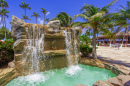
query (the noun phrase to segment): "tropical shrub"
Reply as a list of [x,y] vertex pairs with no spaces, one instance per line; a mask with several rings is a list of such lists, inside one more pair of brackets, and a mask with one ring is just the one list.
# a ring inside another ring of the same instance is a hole
[[80,36],[80,40],[82,41],[82,44],[89,44],[87,43],[91,42],[91,40],[88,35],[89,34],[82,34],[84,35]]
[[[1,28],[0,29],[0,40],[4,39],[5,37],[5,28],[3,27]],[[6,30],[6,38],[9,39],[11,38],[11,33],[7,28]]]
[[1,41],[0,39],[0,67],[1,67],[8,64],[8,62],[12,61],[14,58],[13,44],[13,39],[6,39],[5,41]]
[[88,46],[90,45],[84,44],[82,45],[80,45],[80,52],[81,52],[83,56],[87,56],[92,53],[92,47]]

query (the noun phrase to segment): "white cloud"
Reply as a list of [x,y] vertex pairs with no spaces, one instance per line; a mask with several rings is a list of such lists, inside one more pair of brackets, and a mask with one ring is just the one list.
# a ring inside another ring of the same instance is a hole
[[48,11],[46,15],[49,15],[51,13],[49,12]]
[[38,18],[38,22],[41,24],[45,23],[44,22],[41,18]]

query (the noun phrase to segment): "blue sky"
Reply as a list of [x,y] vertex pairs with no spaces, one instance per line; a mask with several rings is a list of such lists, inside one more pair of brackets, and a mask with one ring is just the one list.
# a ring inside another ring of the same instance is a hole
[[[100,8],[108,4],[112,1],[114,0],[4,0],[8,2],[9,6],[10,7],[6,10],[9,10],[10,13],[9,14],[8,13],[9,17],[6,21],[7,21],[7,27],[10,31],[11,29],[11,25],[8,23],[11,22],[12,16],[13,15],[17,16],[18,18],[22,18],[22,14],[24,14],[24,10],[23,9],[19,7],[20,3],[26,1],[24,2],[29,3],[29,7],[31,7],[31,10],[27,10],[27,15],[31,20],[30,22],[28,19],[27,23],[35,23],[36,21],[35,17],[31,17],[31,14],[32,16],[33,12],[35,12],[39,13],[41,16],[40,18],[39,16],[38,22],[39,24],[43,22],[43,14],[41,12],[41,8],[46,8],[47,11],[49,11],[49,14],[45,17],[51,19],[57,15],[58,13],[63,11],[67,13],[71,16],[74,17],[72,16],[78,14],[82,13],[80,11],[81,7],[83,7],[85,3],[88,4],[90,4],[100,7]],[[120,7],[118,6],[121,5],[126,6],[128,0],[120,0],[112,6],[111,7],[110,12],[115,12],[116,9]],[[77,21],[80,21],[80,19],[77,19]]]

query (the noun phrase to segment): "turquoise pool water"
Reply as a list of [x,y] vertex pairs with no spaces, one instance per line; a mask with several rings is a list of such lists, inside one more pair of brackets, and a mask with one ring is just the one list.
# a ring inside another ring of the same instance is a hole
[[8,83],[6,86],[73,86],[78,84],[82,84],[86,85],[91,86],[98,80],[107,80],[112,77],[116,77],[117,76],[110,71],[106,69],[103,69],[99,68],[86,65],[79,64],[79,65],[67,67],[68,68],[57,69],[44,72],[33,74],[25,76],[22,76],[15,79]]

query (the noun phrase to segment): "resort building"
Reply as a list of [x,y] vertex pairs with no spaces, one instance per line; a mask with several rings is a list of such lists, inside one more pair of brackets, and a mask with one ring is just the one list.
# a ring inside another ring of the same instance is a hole
[[[115,38],[111,40],[106,37],[107,36],[101,35],[97,38],[96,42],[99,43],[100,46],[109,46],[110,44],[110,40],[113,47],[114,46],[120,46],[122,43],[124,47],[130,47],[130,31],[128,32],[124,33],[126,32],[118,32],[115,37]],[[124,42],[123,40],[124,37]]]

